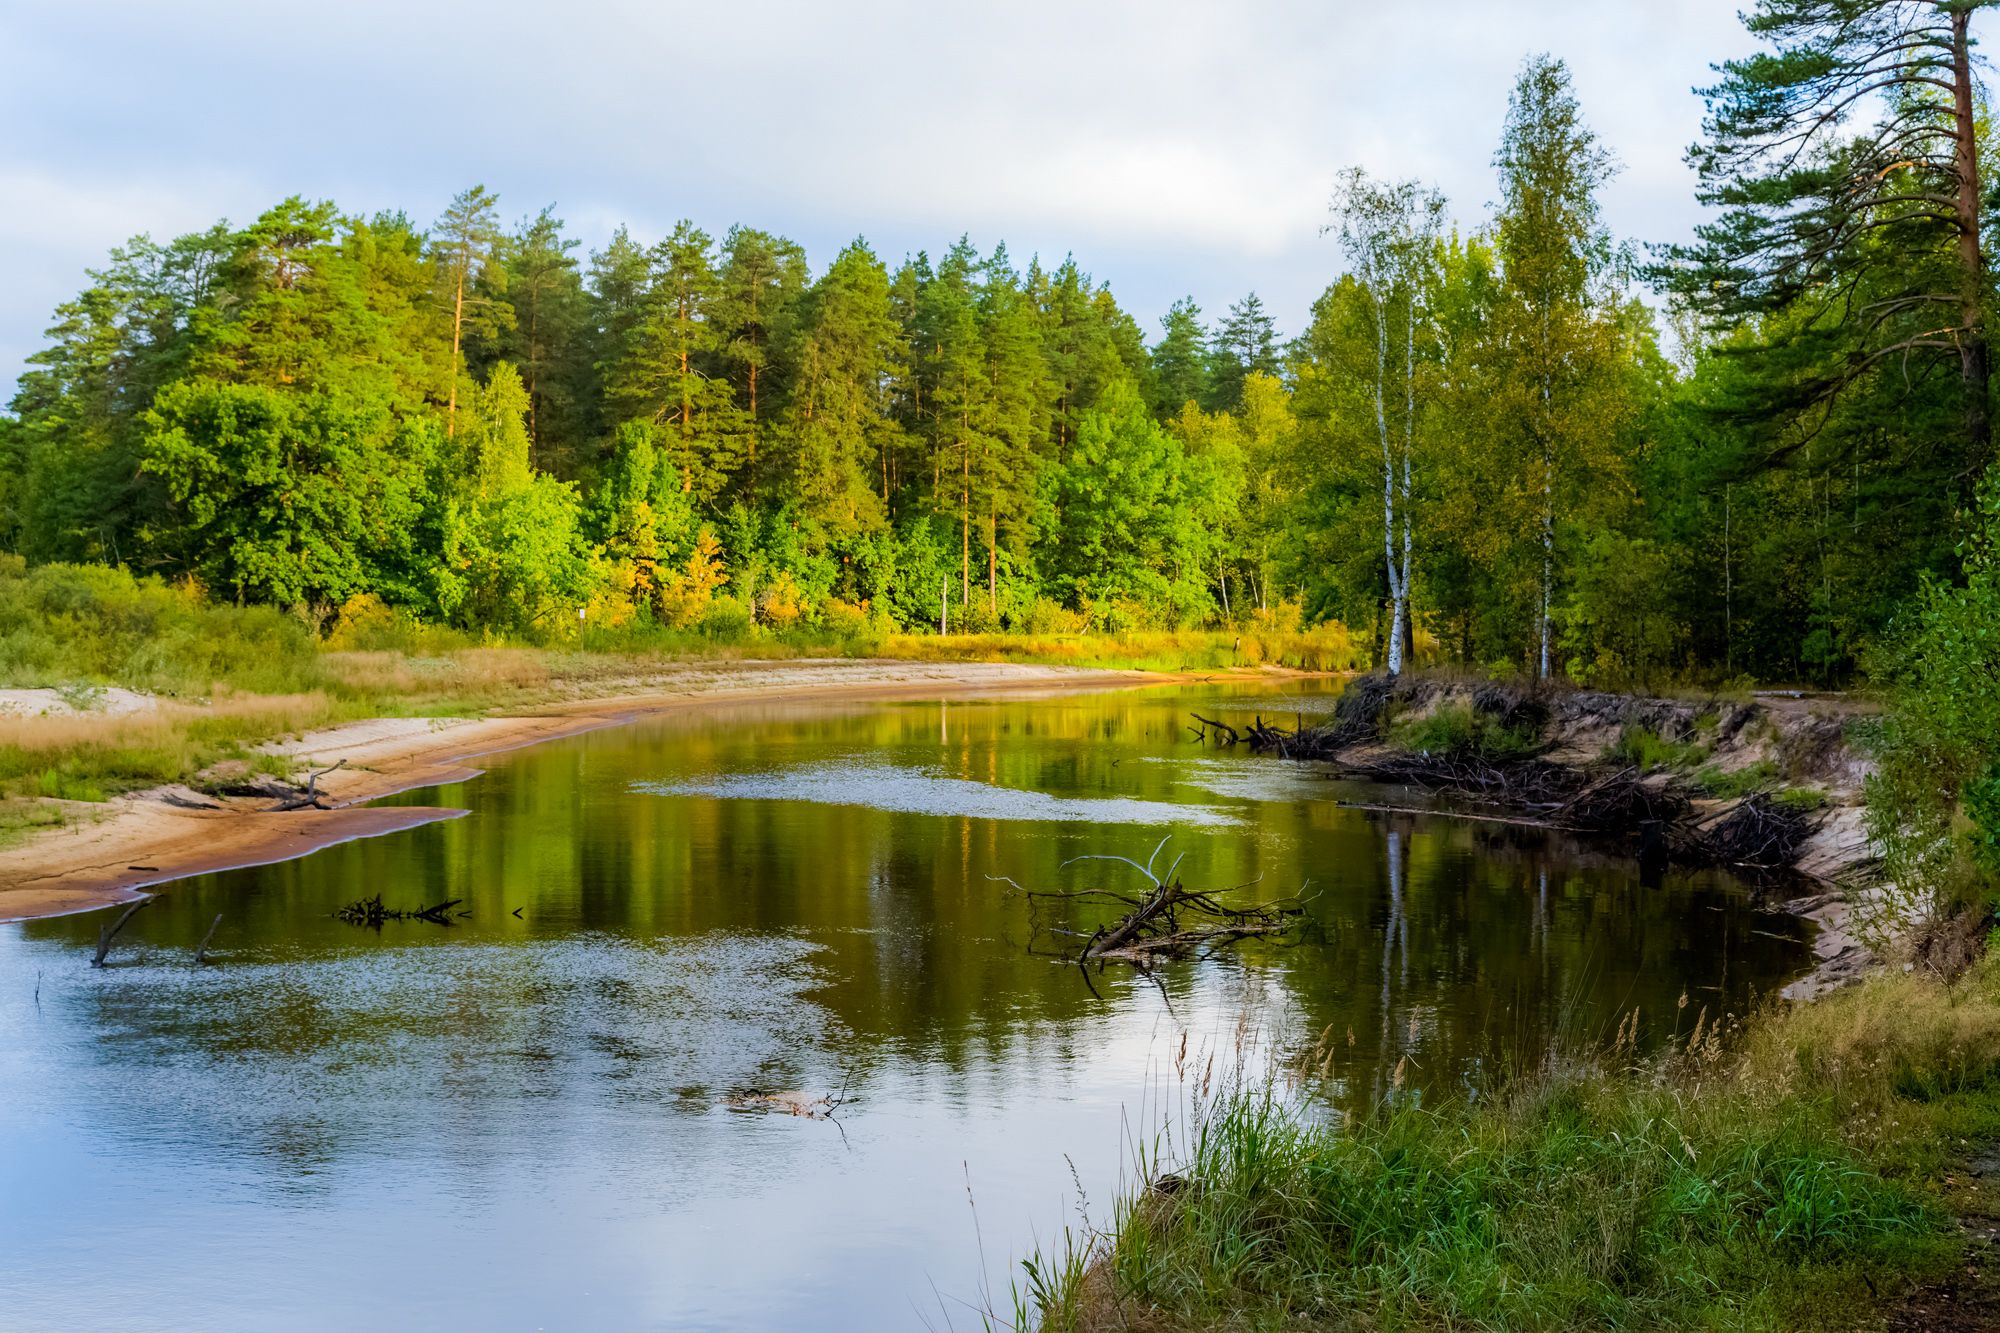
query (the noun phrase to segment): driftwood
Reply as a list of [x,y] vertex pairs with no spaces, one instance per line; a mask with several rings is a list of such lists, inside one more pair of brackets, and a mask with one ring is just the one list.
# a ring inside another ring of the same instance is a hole
[[464,900],[455,898],[417,909],[398,909],[385,907],[379,893],[369,898],[359,899],[340,908],[333,915],[344,922],[379,929],[387,921],[422,921],[444,926],[452,925],[452,916],[465,917],[470,915],[469,911],[450,912]]
[[109,925],[101,930],[98,942],[91,965],[99,968],[103,967],[113,941],[118,934],[135,914],[151,902],[152,898],[141,898],[131,904]]
[[219,911],[215,916],[196,951],[193,960],[194,967],[200,967],[205,963],[208,947],[223,918],[223,914]]
[[1138,870],[1151,884],[1143,894],[1096,888],[1065,891],[1024,891],[1032,904],[1063,903],[1125,908],[1116,918],[1087,931],[1049,926],[1046,933],[1084,941],[1073,957],[1065,948],[1059,956],[1073,959],[1089,983],[1089,964],[1116,961],[1132,964],[1150,978],[1153,963],[1215,948],[1250,937],[1284,935],[1297,927],[1304,913],[1304,901],[1296,897],[1244,907],[1227,906],[1212,892],[1191,890],[1177,877],[1179,859],[1162,875],[1153,868],[1166,844],[1164,839],[1145,866],[1121,856],[1075,858],[1116,861]]
[[277,804],[265,808],[265,812],[286,812],[309,808],[319,810],[328,810],[332,808],[317,788],[317,783],[320,778],[344,767],[347,762],[344,758],[328,768],[309,773],[306,784],[303,788],[294,789],[291,794],[280,799]]

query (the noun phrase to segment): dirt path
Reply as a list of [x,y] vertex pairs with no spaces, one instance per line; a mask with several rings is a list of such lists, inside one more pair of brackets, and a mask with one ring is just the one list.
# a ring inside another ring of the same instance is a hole
[[144,891],[192,875],[289,859],[338,842],[389,833],[464,814],[462,810],[432,807],[371,808],[362,803],[385,796],[473,777],[481,771],[472,761],[538,743],[688,708],[791,699],[834,700],[1100,689],[1173,682],[1184,677],[1133,671],[1104,671],[1010,663],[822,662],[675,664],[634,692],[607,697],[553,700],[501,716],[478,718],[377,718],[330,728],[266,749],[295,758],[301,771],[345,764],[320,780],[320,788],[338,808],[270,814],[265,798],[219,798],[182,787],[155,788],[98,805],[75,805],[76,822],[40,833],[0,853],[0,922],[95,909],[143,896]]

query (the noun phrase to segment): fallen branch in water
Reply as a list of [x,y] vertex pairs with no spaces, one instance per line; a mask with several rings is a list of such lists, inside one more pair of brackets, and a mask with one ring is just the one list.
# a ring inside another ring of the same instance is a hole
[[113,940],[129,921],[133,915],[151,902],[152,898],[141,898],[130,905],[108,926],[101,930],[98,944],[91,965],[98,968],[103,967]]
[[1075,860],[1113,860],[1135,868],[1152,883],[1144,894],[1094,888],[1065,891],[1024,891],[1031,902],[1113,906],[1126,908],[1116,919],[1087,932],[1050,926],[1047,933],[1085,940],[1075,960],[1088,979],[1088,963],[1114,960],[1132,963],[1149,976],[1151,963],[1256,936],[1282,935],[1296,928],[1304,914],[1304,901],[1295,897],[1243,907],[1227,906],[1212,892],[1189,889],[1178,876],[1179,859],[1162,875],[1152,869],[1166,843],[1164,839],[1145,866],[1124,857],[1082,857]]
[[[449,927],[452,923],[450,910],[464,900],[456,898],[418,909],[393,909],[384,907],[379,893],[370,898],[359,899],[338,909],[333,916],[345,922],[378,929],[387,921],[424,921]],[[454,915],[460,917],[470,916],[469,912],[461,911]]]
[[215,916],[209,928],[198,947],[192,962],[195,967],[200,967],[205,963],[208,947],[223,918],[223,914],[219,911]]

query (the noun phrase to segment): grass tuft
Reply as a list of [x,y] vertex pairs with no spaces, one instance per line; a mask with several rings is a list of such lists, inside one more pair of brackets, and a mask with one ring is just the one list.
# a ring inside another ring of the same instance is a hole
[[1478,1096],[1430,1106],[1403,1092],[1370,1114],[1344,1119],[1304,1088],[1256,1078],[1194,1100],[1173,1159],[1142,1160],[1146,1186],[1125,1197],[1086,1261],[1036,1259],[1027,1293],[1044,1329],[1688,1327],[1779,1330],[1852,1327],[1855,1315],[1953,1266],[1962,1244],[1934,1184],[1974,1139],[2000,1136],[2000,973],[1990,961],[1952,988],[1914,976],[1881,977],[1805,1008],[1770,1011],[1727,1040],[1700,1033],[1653,1059],[1553,1060],[1535,1074]]

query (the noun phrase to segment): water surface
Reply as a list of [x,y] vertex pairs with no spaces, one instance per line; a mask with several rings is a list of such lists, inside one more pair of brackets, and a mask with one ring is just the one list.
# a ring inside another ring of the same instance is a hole
[[[1633,865],[1516,828],[1340,808],[1337,796],[1395,804],[1398,794],[1342,788],[1311,769],[1193,745],[1187,711],[1319,712],[1327,690],[1186,689],[946,702],[722,705],[508,754],[478,780],[400,799],[467,807],[469,817],[183,884],[132,919],[107,970],[87,967],[101,915],[0,927],[0,1326],[31,1329],[976,1327],[983,1298],[1004,1313],[1012,1263],[1035,1239],[1107,1213],[1133,1142],[1179,1111],[1212,1052],[1226,1065],[1246,1028],[1288,1053],[1330,1039],[1336,1103],[1455,1092],[1554,1034],[1606,1032],[1635,1005],[1655,1041],[1694,1006],[1739,1010],[1808,963],[1799,927],[1721,876],[1671,873],[1645,883]],[[1114,967],[1086,986],[1051,930],[1097,919],[1026,902],[1018,888],[1139,887],[1129,868],[1077,856],[1149,857],[1163,840],[1188,884],[1310,899],[1301,938],[1168,968],[1159,987]],[[463,899],[451,926],[392,921],[377,932],[333,919],[338,905],[378,892],[390,907]],[[740,1110],[746,1092],[794,1090],[844,1099],[834,1122]],[[219,911],[215,966],[193,969],[191,955]]]

